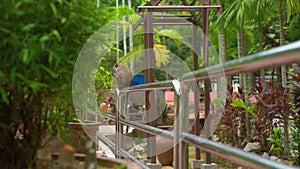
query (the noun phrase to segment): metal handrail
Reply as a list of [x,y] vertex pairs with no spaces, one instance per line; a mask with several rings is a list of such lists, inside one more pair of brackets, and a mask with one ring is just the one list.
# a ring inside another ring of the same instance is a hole
[[299,62],[300,62],[300,41],[296,41],[298,42],[291,43],[284,46],[277,47],[269,50],[243,57],[238,59],[215,65],[195,71],[187,73],[182,76],[182,81],[185,81],[203,80],[211,78],[215,78],[220,77],[226,75],[226,76],[245,72],[249,72],[272,67]]
[[[221,157],[224,159],[229,160],[235,162],[240,165],[246,167],[258,169],[259,168],[266,169],[270,168],[271,169],[299,169],[298,167],[287,165],[262,158],[261,156],[251,153],[246,152],[242,150],[217,142],[215,142],[206,138],[192,134],[183,132],[180,137],[183,141],[187,143],[200,148],[206,151]],[[122,124],[127,125],[152,135],[159,135],[170,139],[174,139],[175,137],[173,132],[161,129],[155,127],[121,118],[120,121]],[[107,118],[114,119],[114,116],[107,113],[100,113]]]
[[[288,64],[300,62],[300,41],[295,41],[297,42],[292,43],[265,51],[247,56],[238,59],[215,65],[214,65],[184,74],[180,80],[185,82],[199,80],[205,80],[205,79],[221,77],[225,75],[227,76],[245,72],[249,72],[272,67]],[[139,90],[151,90],[172,85],[172,80],[165,81],[148,83],[140,85],[128,87],[119,92],[127,92]]]
[[216,155],[232,162],[234,162],[244,167],[246,167],[256,169],[299,169],[298,167],[284,164],[269,160],[258,155],[241,150],[221,143],[215,142],[206,138],[200,137],[192,134],[186,133],[182,133],[181,137],[185,140],[184,141],[190,144],[200,148],[206,151]]
[[[190,82],[197,80],[205,80],[211,78],[221,77],[225,75],[230,75],[272,67],[299,62],[300,62],[300,41],[298,41],[293,43],[266,51],[251,55],[235,60],[205,68],[184,74],[180,80],[180,84],[187,84]],[[178,137],[184,142],[195,146],[201,148],[206,151],[243,166],[251,168],[288,168],[295,169],[299,167],[282,164],[277,162],[265,159],[257,155],[235,148],[201,137],[187,133],[183,130],[179,132],[174,133],[157,128],[148,125],[135,122],[126,119],[120,118],[117,121],[123,124],[128,125],[153,135],[159,135],[170,138],[175,139]],[[163,82],[157,82],[144,84],[139,86],[129,87],[119,92],[131,92],[139,90],[153,90],[159,88],[164,88],[172,85],[172,81],[167,81]],[[183,122],[187,117],[184,108],[179,111],[183,118],[179,124]],[[177,93],[183,103],[184,99],[185,89],[182,96],[179,92]],[[105,116],[113,119],[115,117],[108,115]],[[176,123],[174,127],[176,131]]]
[[173,88],[171,87],[173,83],[173,80],[168,80],[164,81],[161,81],[157,82],[147,83],[139,85],[127,87],[121,90],[120,92],[123,93],[129,92],[134,91],[132,92],[139,91],[155,90],[162,89],[169,89]]

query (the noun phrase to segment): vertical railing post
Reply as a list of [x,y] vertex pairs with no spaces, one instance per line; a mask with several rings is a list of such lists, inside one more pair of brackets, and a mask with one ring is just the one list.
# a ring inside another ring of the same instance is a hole
[[179,154],[180,154],[179,147],[179,141],[180,139],[179,134],[179,130],[180,126],[179,125],[179,120],[180,102],[181,92],[180,87],[180,83],[178,80],[174,80],[172,81],[173,85],[174,89],[175,89],[174,94],[175,92],[174,105],[174,125],[174,137],[173,148],[174,146],[173,153],[173,164],[174,168],[179,168],[180,165],[179,160],[180,159]]
[[178,116],[179,126],[179,135],[180,139],[179,144],[179,164],[181,169],[187,169],[188,167],[188,144],[183,141],[182,137],[182,133],[184,132],[188,132],[189,124],[189,115],[188,106],[190,83],[186,83],[182,82],[181,84],[181,88],[180,107],[180,111]]
[[120,92],[117,88],[116,91],[116,102],[117,106],[116,113],[116,122],[115,127],[116,125],[115,146],[116,144],[115,149],[115,157],[117,158],[121,158],[120,153],[120,130],[121,132],[120,127],[120,113],[122,112],[121,110],[122,108],[120,107],[123,107],[121,101],[122,100]]
[[[124,93],[123,94],[124,98],[123,99],[124,102],[121,102],[121,107],[120,111],[122,114],[123,118],[127,118],[130,119],[130,115],[128,111],[128,100],[129,94],[130,93],[126,92]],[[120,126],[119,128],[120,132],[119,135],[120,133],[119,142],[120,148],[124,148],[125,144],[125,140],[123,139],[126,139],[126,136],[124,136],[124,125],[120,123],[119,126]],[[128,127],[127,125],[127,129],[128,131]]]
[[[153,18],[151,10],[149,9],[145,15],[144,24],[144,58],[145,56],[144,63],[145,61],[144,66],[145,67],[144,74],[146,83],[149,83],[154,82],[154,60],[154,50],[153,52],[154,45],[153,36],[154,32],[153,27]],[[152,125],[150,126],[155,126],[155,122],[153,120],[156,114],[156,107],[154,99],[154,97],[150,97],[150,92],[152,91],[146,91],[145,97],[146,111],[146,118],[147,124]],[[148,134],[147,141],[147,158],[150,159],[151,163],[156,163],[156,136],[155,136]]]
[[[209,57],[208,42],[209,16],[209,9],[205,8],[204,10],[203,8],[203,25],[204,37],[203,49],[204,61],[204,65],[205,67],[209,67],[209,60],[208,55]],[[210,110],[210,81],[209,79],[205,79],[204,82],[204,87],[205,105],[205,136],[207,139],[210,135],[210,120],[207,118]],[[209,164],[211,163],[211,154],[207,152],[206,153],[206,163]],[[208,4],[211,2],[207,1]]]
[[[194,121],[195,129],[195,133],[198,137],[200,134],[200,125],[199,116],[200,118],[199,111],[199,101],[200,103],[199,94],[199,81],[197,80],[195,81],[194,94],[194,116],[195,120]],[[193,57],[194,66],[194,70],[198,70],[199,68],[198,58],[200,53],[199,48],[200,50],[200,46],[198,46],[199,44],[197,40],[199,36],[198,33],[198,31],[196,25],[192,25],[193,33],[192,40],[193,38],[193,51],[194,59]],[[201,159],[201,153],[200,148],[195,147],[195,157],[197,160]]]

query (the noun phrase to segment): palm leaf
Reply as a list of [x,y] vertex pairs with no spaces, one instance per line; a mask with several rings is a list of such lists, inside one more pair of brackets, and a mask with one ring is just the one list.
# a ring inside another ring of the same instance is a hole
[[287,17],[287,21],[289,22],[292,15],[295,14],[299,14],[300,12],[300,4],[299,0],[287,0],[288,12]]
[[163,29],[165,30],[161,30],[156,34],[160,37],[167,37],[173,40],[174,41],[176,45],[178,45],[182,42],[183,38],[176,30],[168,29]]
[[[166,45],[154,44],[154,51],[156,63],[156,66],[159,67],[163,64],[164,65],[168,64],[169,60],[169,52],[170,52]],[[132,61],[139,59],[139,58],[144,56],[144,45],[140,45],[138,46],[137,46],[131,51],[126,55],[120,58],[120,62],[121,62],[126,65],[129,65],[129,62]]]
[[162,63],[164,65],[168,64],[169,60],[169,51],[165,45],[161,45],[158,44],[154,45],[154,50],[156,62],[156,66],[159,67],[160,67]]

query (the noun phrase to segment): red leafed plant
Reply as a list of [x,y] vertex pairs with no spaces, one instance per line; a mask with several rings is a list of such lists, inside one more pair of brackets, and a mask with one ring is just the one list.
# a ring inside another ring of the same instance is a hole
[[[245,133],[243,132],[239,132],[240,128],[246,128],[240,125],[245,125],[245,114],[240,112],[239,108],[238,108],[231,106],[234,100],[239,99],[244,100],[244,97],[243,92],[241,88],[238,88],[238,92],[234,92],[233,90],[233,86],[232,85],[228,85],[227,90],[227,94],[226,101],[224,106],[223,115],[220,121],[219,126],[217,130],[217,132],[221,140],[219,141],[226,143],[231,143],[233,147],[234,146],[240,147],[241,145],[241,140],[240,133]],[[241,124],[240,121],[244,121]]]
[[[251,100],[246,104],[243,91],[240,87],[237,93],[233,91],[233,88],[230,84],[227,89],[227,95],[223,110],[221,110],[223,114],[216,133],[221,142],[225,143],[229,143],[236,147],[243,148],[246,139],[247,142],[259,141],[263,152],[269,152],[272,154],[276,155],[276,152],[272,150],[276,141],[274,135],[276,134],[274,129],[279,130],[283,134],[278,138],[281,144],[276,146],[282,149],[280,151],[284,154],[279,158],[288,159],[297,165],[300,165],[300,155],[299,157],[300,148],[300,69],[299,65],[294,64],[294,73],[290,73],[290,77],[292,77],[288,82],[288,86],[274,86],[272,81],[266,82],[265,83],[259,80],[254,91],[250,95]],[[250,122],[248,132],[245,132],[246,126],[246,120],[245,116],[249,112]]]
[[256,96],[255,96],[258,101],[256,105],[257,105],[257,119],[254,124],[258,133],[259,139],[261,145],[265,145],[263,147],[265,151],[269,150],[271,146],[271,142],[266,141],[273,133],[275,127],[283,128],[283,135],[286,139],[282,142],[286,146],[285,157],[287,157],[288,151],[288,142],[289,134],[288,130],[289,124],[289,116],[292,115],[290,102],[291,96],[287,87],[280,86],[275,88],[272,87],[272,83],[266,84],[264,85],[260,82],[256,88],[257,92]]

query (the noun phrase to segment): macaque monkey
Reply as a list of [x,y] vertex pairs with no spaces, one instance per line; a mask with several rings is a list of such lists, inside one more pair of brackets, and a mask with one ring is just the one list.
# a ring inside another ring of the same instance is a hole
[[129,87],[132,79],[132,75],[133,76],[131,71],[130,70],[130,69],[125,66],[121,65],[120,63],[116,63],[113,67],[114,71],[113,75],[116,81],[117,88],[121,90],[122,89],[126,87]]

